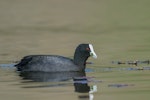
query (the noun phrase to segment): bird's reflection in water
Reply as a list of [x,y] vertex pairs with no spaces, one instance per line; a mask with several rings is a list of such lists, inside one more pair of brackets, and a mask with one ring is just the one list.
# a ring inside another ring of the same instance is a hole
[[74,83],[75,91],[78,92],[82,93],[86,93],[90,91],[90,86],[88,86],[88,81],[86,77],[74,77],[73,81],[74,79]]
[[24,80],[31,80],[35,82],[57,82],[66,81],[74,78],[75,77],[81,77],[85,76],[85,73],[83,72],[21,72],[20,75],[23,79]]
[[[74,85],[75,92],[82,93],[86,93],[86,95],[81,95],[77,97],[80,99],[88,99],[92,100],[93,98],[94,97],[92,93],[97,91],[97,87],[95,86],[89,86],[88,84],[88,80],[86,76],[85,72],[54,72],[56,73],[49,72],[51,73],[47,72],[20,72],[20,76],[21,76],[23,80],[32,80],[30,81],[26,81],[30,83],[31,82],[51,82],[47,85],[43,84],[45,85],[36,86],[32,86],[24,87],[25,88],[32,88],[47,87],[62,86],[69,85],[66,83],[61,83],[69,80],[74,80],[72,81],[74,82],[70,83]],[[50,84],[53,83],[55,84]]]
[[73,81],[74,79],[74,87],[76,92],[83,93],[87,93],[89,94],[80,95],[77,97],[81,100],[83,99],[84,100],[93,100],[94,96],[93,93],[96,92],[97,92],[97,86],[96,85],[90,86],[88,84],[88,79],[85,77],[74,77]]

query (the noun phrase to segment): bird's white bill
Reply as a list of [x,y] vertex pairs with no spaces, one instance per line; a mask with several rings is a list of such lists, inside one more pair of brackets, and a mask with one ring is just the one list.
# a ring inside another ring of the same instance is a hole
[[91,50],[90,54],[93,58],[97,58],[97,56],[95,52],[94,51],[92,44],[89,44],[90,52]]

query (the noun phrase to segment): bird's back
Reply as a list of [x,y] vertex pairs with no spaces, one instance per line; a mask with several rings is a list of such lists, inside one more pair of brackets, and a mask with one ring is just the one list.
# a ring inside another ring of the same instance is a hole
[[54,55],[29,55],[31,56],[27,56],[22,59],[17,65],[15,65],[18,69],[18,71],[37,71],[52,72],[67,71],[80,71],[83,69],[79,66],[75,65],[72,59],[66,57]]

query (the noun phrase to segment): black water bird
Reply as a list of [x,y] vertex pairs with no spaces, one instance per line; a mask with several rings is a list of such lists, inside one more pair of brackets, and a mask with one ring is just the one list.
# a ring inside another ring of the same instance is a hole
[[55,55],[33,55],[25,56],[19,63],[15,65],[17,67],[18,71],[32,71],[49,72],[54,72],[71,71],[84,71],[86,66],[86,59],[87,61],[88,57],[93,56],[91,57],[97,58],[97,56],[95,52],[94,51],[92,44],[80,44],[76,49],[74,54],[74,58],[72,59],[66,57]]

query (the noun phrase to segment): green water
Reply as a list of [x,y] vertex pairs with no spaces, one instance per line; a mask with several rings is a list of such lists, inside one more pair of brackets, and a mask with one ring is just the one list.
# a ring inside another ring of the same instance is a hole
[[[11,64],[8,66],[1,65],[0,70],[0,99],[11,100],[29,99],[36,100],[47,100],[51,99],[56,100],[61,99],[65,100],[90,99],[88,93],[79,93],[75,92],[72,80],[64,81],[65,86],[60,86],[40,88],[23,88],[26,87],[43,85],[56,84],[52,82],[27,82],[20,77],[14,68],[9,67],[13,63],[20,60],[23,56],[33,54],[53,54],[62,55],[68,57],[72,57],[76,46],[81,43],[89,43],[93,44],[95,51],[98,55],[98,59],[89,59],[93,64],[86,67],[93,71],[86,72],[86,77],[93,77],[88,86],[96,85],[98,90],[98,91],[92,94],[95,100],[114,100],[118,99],[123,100],[129,99],[130,100],[136,99],[137,100],[143,99],[144,100],[149,100],[150,86],[149,70],[117,70],[124,68],[134,68],[141,69],[150,65],[145,64],[140,64],[137,66],[127,65],[129,64],[121,65],[112,64],[111,61],[122,61],[149,60],[150,58],[149,54],[150,48],[150,12],[149,0],[60,0],[15,0],[0,0],[0,64]],[[105,69],[110,67],[115,69],[107,72]],[[118,85],[122,85],[121,87],[117,87]]]

